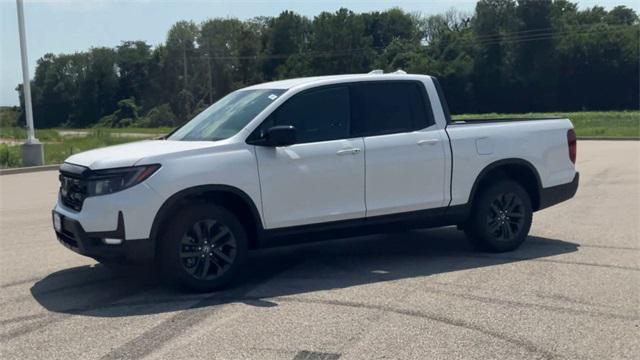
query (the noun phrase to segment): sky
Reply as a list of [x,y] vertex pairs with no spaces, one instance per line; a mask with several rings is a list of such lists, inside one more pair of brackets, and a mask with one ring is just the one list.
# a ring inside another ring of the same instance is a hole
[[[381,0],[288,0],[229,0],[225,1],[211,0],[131,0],[127,1],[109,0],[25,0],[25,22],[30,76],[33,78],[36,61],[47,53],[71,53],[101,46],[114,47],[124,40],[143,40],[152,45],[162,44],[171,25],[181,20],[191,20],[199,23],[209,18],[222,17],[234,17],[246,19],[258,16],[276,16],[284,10],[292,10],[311,18],[323,11],[335,11],[344,6],[356,12],[378,11],[398,7],[410,12],[419,12],[426,15],[441,13],[451,8],[471,13],[476,5],[474,0],[385,1]],[[17,84],[22,82],[22,76],[15,0],[0,0],[0,106],[18,105]],[[577,0],[581,9],[597,5],[609,8],[618,5],[625,5],[640,12],[640,0]]]

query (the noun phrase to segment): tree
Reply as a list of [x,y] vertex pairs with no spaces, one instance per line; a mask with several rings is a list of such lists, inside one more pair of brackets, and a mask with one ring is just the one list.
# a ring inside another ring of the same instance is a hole
[[508,38],[513,42],[514,64],[515,68],[513,74],[517,74],[512,87],[511,98],[512,103],[514,97],[518,97],[519,111],[550,111],[557,108],[556,100],[557,76],[557,64],[555,48],[555,38],[549,35],[555,33],[551,22],[552,0],[519,0],[516,12],[518,22],[517,27],[518,35]]
[[142,100],[143,105],[154,102],[152,98],[144,98],[150,85],[149,71],[151,56],[151,46],[143,41],[123,41],[117,48],[117,67],[119,87],[117,97],[120,99],[133,97]]
[[118,80],[116,70],[116,53],[113,48],[93,48],[88,53],[84,54],[83,59],[82,69],[79,69],[79,93],[76,97],[77,102],[75,102],[67,121],[69,125],[77,127],[86,127],[93,123],[105,115],[113,112],[116,108],[117,104]]
[[374,57],[374,52],[372,46],[372,37],[366,35],[364,19],[346,8],[342,8],[335,13],[324,12],[315,17],[312,24],[312,32],[309,47],[309,64],[313,74],[308,75],[338,74],[368,72],[371,68]]
[[477,97],[476,103],[478,112],[490,112],[502,109],[509,111],[516,110],[510,107],[514,76],[512,43],[506,41],[518,30],[517,11],[517,3],[512,0],[480,0],[476,5],[476,14],[472,23],[477,49],[474,59],[473,81],[475,85]]
[[382,51],[395,40],[399,39],[406,43],[410,43],[415,45],[419,45],[420,39],[420,34],[418,25],[419,19],[409,14],[398,8],[394,8],[383,12],[378,12],[366,13],[359,15],[362,19],[364,23],[364,34],[371,38],[371,45],[375,50]]
[[199,60],[196,48],[196,40],[199,29],[193,22],[181,21],[173,25],[167,36],[166,49],[164,55],[162,72],[166,79],[164,84],[172,94],[180,94],[181,96],[174,96],[170,101],[171,107],[180,119],[185,120],[190,114],[193,107],[193,97],[194,83],[199,79],[195,75],[195,69]]
[[[311,19],[286,10],[275,17],[260,17],[242,21],[234,18],[213,18],[198,24],[187,21],[179,21],[170,28],[165,43],[153,47],[143,41],[124,41],[114,48],[101,47],[71,54],[47,54],[38,60],[32,85],[33,108],[39,126],[123,126],[134,123],[140,126],[179,125],[231,91],[254,83],[283,78],[329,74],[364,73],[376,68],[392,71],[398,69],[437,76],[442,84],[453,113],[634,109],[639,109],[640,88],[639,58],[640,24],[635,10],[619,5],[609,11],[599,6],[579,10],[577,4],[568,0],[479,0],[472,15],[455,11],[423,16],[395,9],[358,14],[344,8],[334,12],[324,12]],[[20,113],[19,123],[24,123],[24,112]]]
[[296,66],[292,64],[285,65],[290,57],[294,57],[307,49],[309,38],[311,31],[311,23],[307,18],[290,11],[284,11],[278,17],[268,20],[263,35],[265,61],[263,63],[263,70],[265,79],[269,80],[284,76],[287,72],[287,68],[292,68]]
[[615,7],[609,12],[605,18],[606,22],[611,25],[632,25],[638,23],[638,16],[635,11],[622,5]]

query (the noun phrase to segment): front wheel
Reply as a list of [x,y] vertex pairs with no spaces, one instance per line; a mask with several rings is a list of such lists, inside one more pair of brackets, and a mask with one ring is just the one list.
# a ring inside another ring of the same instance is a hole
[[173,219],[162,239],[161,260],[164,275],[177,284],[197,291],[210,291],[222,288],[230,283],[235,277],[246,260],[248,250],[246,233],[243,227],[234,214],[219,206],[204,204],[185,207],[179,210]]
[[531,200],[528,194],[518,183],[508,180],[503,180],[487,187],[482,191],[472,204],[472,212],[468,223],[465,227],[465,232],[470,240],[480,249],[493,252],[502,252],[514,250],[527,238],[532,222],[532,209]]

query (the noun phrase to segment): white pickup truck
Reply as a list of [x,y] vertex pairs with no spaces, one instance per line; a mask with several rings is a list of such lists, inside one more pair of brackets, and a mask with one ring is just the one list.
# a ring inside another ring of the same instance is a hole
[[373,73],[302,78],[260,84],[232,92],[163,139],[137,142],[94,150],[70,156],[60,168],[60,195],[53,211],[53,225],[59,241],[70,249],[103,262],[155,260],[167,278],[195,290],[212,290],[230,283],[253,249],[280,244],[390,230],[458,225],[480,249],[499,252],[515,249],[527,238],[534,212],[573,197],[577,189],[579,176],[575,169],[576,137],[569,119],[533,119],[452,121],[437,79],[423,75]]

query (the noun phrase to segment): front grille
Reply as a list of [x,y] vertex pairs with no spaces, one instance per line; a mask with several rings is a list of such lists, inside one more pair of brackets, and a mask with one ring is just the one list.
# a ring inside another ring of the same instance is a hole
[[87,191],[86,181],[82,179],[74,177],[61,173],[59,178],[60,180],[60,195],[62,203],[66,206],[74,210],[79,211],[81,210]]

